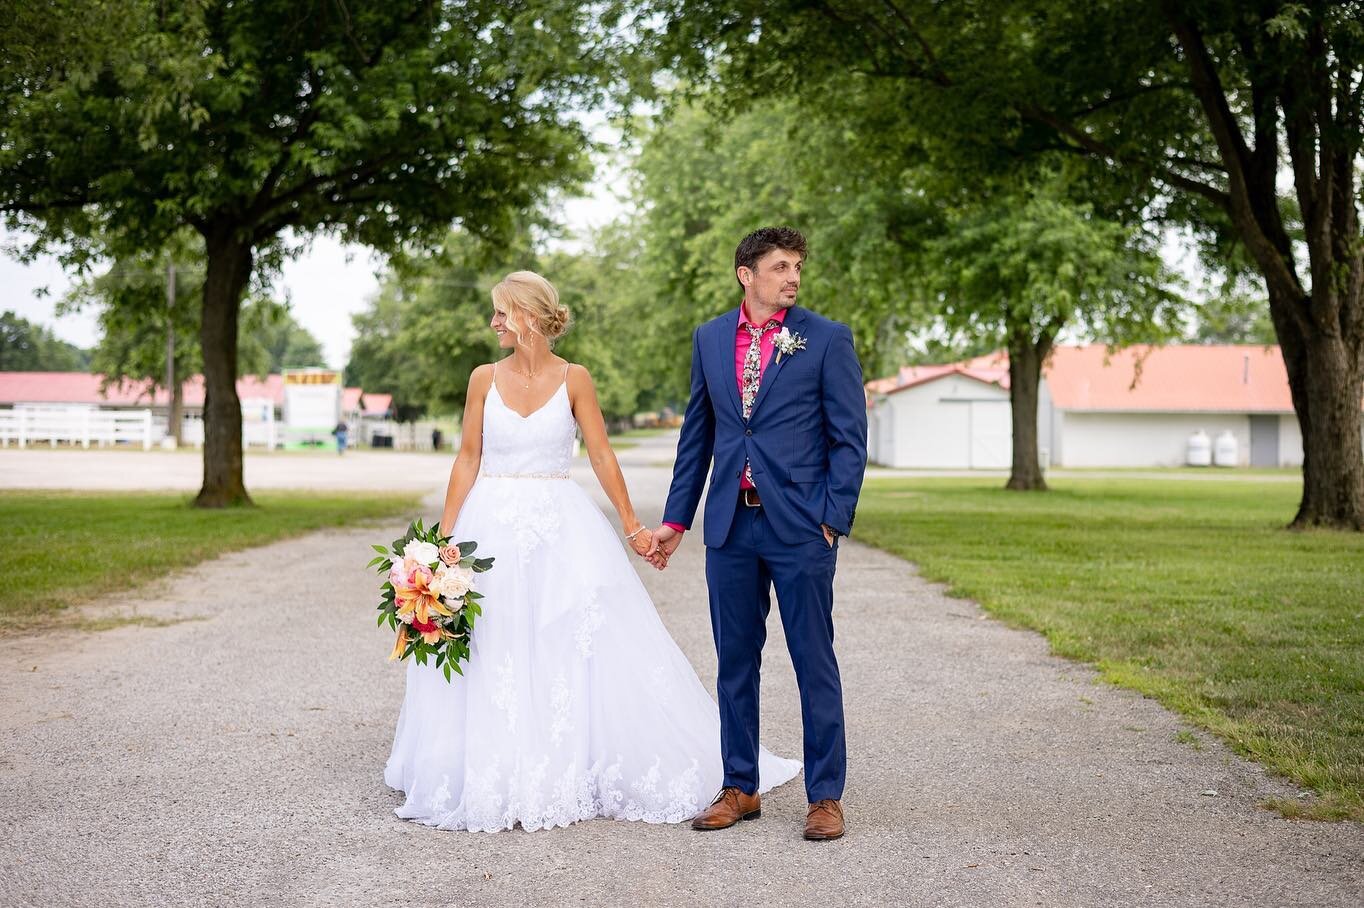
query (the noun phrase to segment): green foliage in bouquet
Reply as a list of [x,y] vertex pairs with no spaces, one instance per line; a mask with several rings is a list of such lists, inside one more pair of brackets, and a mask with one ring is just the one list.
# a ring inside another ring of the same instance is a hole
[[424,527],[420,518],[412,523],[403,537],[393,541],[391,548],[373,544],[372,548],[379,554],[368,565],[388,575],[381,588],[378,624],[387,623],[398,634],[389,660],[405,660],[410,656],[424,666],[432,656],[448,682],[453,672],[463,674],[458,662],[468,660],[474,621],[482,613],[481,594],[474,589],[474,576],[492,569],[494,558],[473,558],[477,545],[474,541],[451,545],[449,536],[441,535],[438,525]]

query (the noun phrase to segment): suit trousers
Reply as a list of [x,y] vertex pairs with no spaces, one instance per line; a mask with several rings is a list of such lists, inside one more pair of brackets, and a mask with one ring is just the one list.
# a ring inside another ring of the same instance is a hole
[[821,536],[792,547],[775,538],[761,507],[749,508],[740,501],[725,545],[706,550],[706,570],[712,626],[718,659],[717,693],[725,784],[751,794],[758,788],[760,666],[773,587],[800,693],[804,739],[803,757],[808,801],[842,797],[846,773],[846,751],[841,682],[833,647],[833,584],[837,554],[837,539],[832,547]]

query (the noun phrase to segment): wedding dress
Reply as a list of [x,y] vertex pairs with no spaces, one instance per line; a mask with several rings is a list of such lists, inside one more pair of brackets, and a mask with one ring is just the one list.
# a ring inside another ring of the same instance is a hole
[[[717,706],[662,623],[615,530],[582,488],[569,478],[576,426],[564,385],[539,409],[524,418],[506,405],[493,385],[485,401],[482,471],[465,501],[454,528],[453,542],[477,541],[479,556],[496,558],[493,570],[477,576],[483,609],[473,632],[470,659],[449,683],[435,666],[408,665],[406,693],[385,773],[386,784],[407,794],[397,816],[446,829],[485,831],[550,828],[600,816],[669,824],[689,819],[707,805],[723,781]],[[794,778],[802,764],[760,752],[761,791]]]

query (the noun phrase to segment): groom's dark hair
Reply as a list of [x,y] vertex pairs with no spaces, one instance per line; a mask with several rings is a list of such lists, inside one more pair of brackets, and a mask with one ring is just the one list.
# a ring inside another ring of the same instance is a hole
[[806,239],[794,228],[784,227],[764,227],[750,233],[740,241],[735,254],[735,269],[742,267],[754,269],[758,260],[774,248],[797,253],[803,262],[807,254]]

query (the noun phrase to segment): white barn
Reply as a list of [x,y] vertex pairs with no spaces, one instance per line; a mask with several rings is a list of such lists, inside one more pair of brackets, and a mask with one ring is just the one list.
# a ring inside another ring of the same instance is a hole
[[[1104,345],[1057,347],[1044,368],[1039,394],[1039,453],[1044,465],[1075,467],[1160,467],[1186,464],[1191,436],[1201,432],[1210,440],[1220,439],[1235,465],[1260,467],[1299,466],[1302,461],[1302,437],[1293,409],[1281,353],[1277,347],[1188,345],[1132,348],[1110,353]],[[1008,469],[1011,456],[1007,355],[1000,353],[948,365],[905,367],[896,376],[869,382],[869,456],[874,463],[899,468]]]

